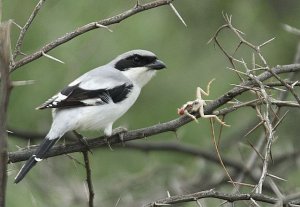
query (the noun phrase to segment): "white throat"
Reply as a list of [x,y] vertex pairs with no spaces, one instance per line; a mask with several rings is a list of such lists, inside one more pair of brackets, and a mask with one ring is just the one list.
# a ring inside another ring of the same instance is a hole
[[138,67],[136,68],[132,68],[128,70],[124,71],[122,71],[123,74],[133,82],[138,85],[138,86],[142,88],[143,86],[147,84],[156,73],[156,70],[152,70],[148,68],[144,67]]

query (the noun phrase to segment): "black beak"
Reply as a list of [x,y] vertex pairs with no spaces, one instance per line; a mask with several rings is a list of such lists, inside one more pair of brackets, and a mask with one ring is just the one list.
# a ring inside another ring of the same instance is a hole
[[155,70],[159,70],[167,67],[166,66],[161,60],[156,60],[156,61],[147,65],[148,68]]

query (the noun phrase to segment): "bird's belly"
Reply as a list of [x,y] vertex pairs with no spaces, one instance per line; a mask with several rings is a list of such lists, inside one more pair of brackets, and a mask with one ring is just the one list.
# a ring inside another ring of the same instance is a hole
[[76,125],[77,130],[78,129],[85,130],[96,130],[103,129],[109,124],[115,121],[123,115],[128,109],[124,111],[123,107],[121,107],[115,104],[112,107],[111,103],[109,106],[104,105],[100,106],[96,106],[84,107],[81,108],[78,114],[78,121]]

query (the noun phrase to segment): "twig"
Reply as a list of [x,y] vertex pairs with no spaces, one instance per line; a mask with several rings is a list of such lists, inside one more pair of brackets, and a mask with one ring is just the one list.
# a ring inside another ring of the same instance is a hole
[[226,167],[220,154],[218,145],[216,141],[216,138],[214,128],[213,122],[212,118],[210,118],[211,130],[211,136],[213,143],[214,146],[217,154],[218,159],[226,174],[228,178],[234,186],[235,187],[236,187],[235,183],[232,179]]
[[[246,45],[250,48],[254,50],[263,63],[265,68],[279,81],[287,88],[294,97],[299,104],[300,106],[300,98],[295,92],[291,86],[284,81],[276,74],[272,72],[261,52],[261,48],[271,42],[275,38],[272,38],[261,44],[257,46],[253,44],[248,41],[242,36],[243,34],[240,30],[236,29],[232,24],[232,16],[228,16],[227,14],[223,14],[223,17],[226,23],[220,27],[214,35],[209,41],[210,43],[213,39],[218,46],[224,54],[230,61],[230,62],[235,70],[236,70],[234,63],[234,61],[238,61],[239,62],[238,60],[234,58],[234,56],[229,54],[222,46],[218,41],[217,37],[218,37],[219,33],[226,28],[230,29],[236,36],[239,40],[240,41],[236,48],[235,52],[234,53],[239,49],[242,44]],[[237,73],[240,78],[241,78],[240,74],[238,73]],[[255,69],[255,67],[252,68]]]
[[157,207],[157,204],[175,204],[189,202],[193,202],[199,200],[203,198],[216,198],[221,200],[225,200],[229,202],[233,202],[253,199],[256,201],[260,201],[265,203],[274,204],[280,200],[277,198],[268,196],[261,194],[228,194],[213,190],[209,190],[207,191],[203,191],[191,194],[181,195],[168,197],[163,199],[158,200],[154,202],[144,205],[144,207]]
[[[252,108],[259,105],[265,104],[265,101],[260,100],[256,99],[254,100],[253,100],[246,102],[234,105],[233,106],[224,108],[220,110],[214,111],[214,114],[217,115],[225,115],[234,111],[241,108],[246,107],[252,107]],[[276,106],[279,107],[290,107],[295,108],[293,107],[299,108],[300,106],[297,102],[293,101],[287,101],[273,100],[272,99],[271,104]]]
[[287,24],[282,24],[282,27],[288,32],[292,34],[297,35],[299,36],[300,34],[300,30],[297,28],[291,26]]
[[[234,182],[235,185],[239,185],[253,188],[256,186],[252,184],[244,183]],[[232,181],[227,181],[230,183],[232,183]]]
[[[262,61],[269,72],[279,81],[286,87],[295,98],[298,103],[300,104],[300,99],[291,86],[286,83],[276,74],[272,72],[261,52],[261,47],[264,46],[271,41],[275,39],[273,38],[258,46],[256,46],[253,44],[245,40],[240,34],[237,30],[231,23],[232,22],[227,20],[228,27],[232,30],[243,44],[245,44],[254,50],[255,50],[258,55]],[[226,22],[226,17],[225,20]]]
[[158,0],[143,5],[139,5],[135,7],[124,12],[109,18],[87,24],[78,28],[77,29],[62,36],[45,45],[39,50],[21,59],[10,65],[10,72],[12,72],[18,68],[35,60],[43,56],[43,53],[47,53],[57,47],[73,39],[74,38],[87,32],[98,28],[104,28],[98,26],[101,25],[106,26],[118,23],[138,13],[161,6],[165,5],[169,5],[174,0]]
[[89,199],[88,204],[89,202],[89,207],[93,207],[94,205],[93,200],[94,202],[94,193],[92,180],[91,175],[91,171],[90,164],[89,160],[88,151],[84,151],[82,152],[83,154],[84,160],[86,172],[86,181],[88,186],[89,194]]
[[32,23],[34,19],[37,15],[43,4],[46,0],[40,0],[35,7],[29,18],[25,24],[21,29],[21,31],[16,44],[13,55],[13,60],[15,60],[18,55],[19,53],[20,55],[21,50],[20,50],[23,43],[24,38],[27,31]]
[[10,22],[8,21],[0,24],[0,69],[1,79],[0,92],[1,96],[0,105],[0,206],[3,207],[5,206],[6,183],[7,181],[7,157],[8,159],[7,150],[7,127],[6,129],[7,112],[9,99],[11,88],[11,83],[9,75],[10,48]]
[[270,102],[271,102],[270,98],[265,89],[265,87],[261,81],[256,78],[258,77],[250,73],[249,77],[253,79],[260,87],[260,91],[264,99],[263,99],[266,103],[266,108],[263,116],[260,112],[256,106],[257,112],[257,114],[263,123],[264,128],[265,127],[267,139],[266,151],[265,153],[261,177],[258,183],[256,190],[257,193],[262,193],[262,190],[263,184],[267,174],[269,161],[271,157],[271,148],[274,138],[274,133],[272,123],[270,120],[270,114],[269,116],[270,106]]
[[268,167],[269,161],[271,157],[271,147],[274,139],[273,128],[273,127],[269,118],[267,112],[266,113],[264,116],[259,116],[264,120],[264,124],[267,134],[267,138],[266,151],[265,153],[263,165],[261,177],[258,183],[256,191],[258,193],[262,193],[262,189],[264,181],[268,172]]

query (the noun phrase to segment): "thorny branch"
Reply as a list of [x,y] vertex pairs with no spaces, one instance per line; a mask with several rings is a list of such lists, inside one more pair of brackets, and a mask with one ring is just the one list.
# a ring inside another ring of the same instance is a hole
[[39,50],[35,52],[32,54],[28,55],[12,64],[11,62],[10,68],[10,72],[12,72],[18,68],[41,57],[45,54],[57,47],[71,40],[76,37],[85,33],[92,30],[97,29],[108,28],[109,25],[115,24],[120,22],[138,13],[161,6],[166,5],[168,5],[174,1],[172,0],[158,0],[146,4],[140,5],[142,4],[138,4],[133,8],[124,12],[109,18],[87,24],[78,28],[75,30],[64,35],[45,45]]
[[292,201],[288,199],[281,199],[261,194],[229,194],[216,191],[212,189],[212,190],[203,191],[191,194],[180,195],[167,197],[168,198],[161,199],[151,203],[144,205],[144,207],[156,207],[163,206],[180,203],[189,202],[196,202],[204,198],[216,198],[220,200],[224,200],[230,202],[230,203],[234,203],[238,201],[243,201],[247,200],[249,201],[253,200],[256,202],[261,202],[271,204],[275,204],[279,202],[281,202],[284,206],[291,207],[296,206],[294,205],[299,203]]
[[[226,57],[227,57],[234,68],[235,70],[236,66],[235,62],[240,62],[234,56],[234,55],[241,45],[246,45],[250,48],[254,50],[264,65],[264,69],[267,70],[272,73],[272,75],[286,87],[291,93],[295,98],[300,105],[300,99],[293,89],[294,88],[290,85],[286,83],[278,76],[271,71],[269,65],[268,65],[266,60],[262,54],[261,52],[261,48],[269,43],[276,38],[273,38],[257,46],[249,42],[243,38],[244,33],[237,29],[232,25],[232,16],[228,16],[227,14],[223,14],[224,19],[226,23],[219,28],[215,34],[209,41],[210,42],[214,40],[217,45],[222,51]],[[236,48],[235,53],[231,55],[223,48],[221,44],[218,40],[217,38],[221,31],[226,28],[227,28],[231,30],[237,37],[240,41],[240,42]],[[238,73],[238,74],[240,78],[240,74]]]
[[16,44],[13,56],[13,62],[19,54],[22,54],[21,50],[20,50],[23,43],[24,38],[26,33],[33,21],[36,16],[41,8],[43,4],[46,0],[40,0],[34,9],[32,13],[29,18],[25,24],[22,28]]
[[[244,33],[237,29],[232,25],[232,17],[225,14],[223,16],[226,23],[220,27],[212,38],[209,42],[214,41],[228,59],[233,67],[231,70],[235,71],[238,75],[241,80],[244,80],[242,76],[246,76],[247,78],[256,82],[257,87],[249,87],[248,89],[252,91],[257,97],[257,99],[249,101],[245,103],[239,103],[232,107],[219,111],[219,114],[225,114],[231,112],[237,108],[247,106],[251,106],[256,108],[257,116],[260,118],[261,122],[258,126],[262,125],[265,129],[265,135],[267,142],[265,148],[265,153],[263,157],[263,164],[261,176],[256,189],[256,193],[262,193],[263,184],[268,173],[268,164],[271,158],[271,146],[275,139],[274,132],[275,127],[280,123],[278,122],[275,126],[271,116],[273,113],[275,118],[278,118],[277,114],[272,107],[272,104],[274,104],[274,100],[268,92],[266,86],[262,81],[258,79],[256,73],[260,70],[268,71],[274,77],[293,95],[297,102],[296,107],[299,107],[300,100],[294,90],[294,84],[289,84],[271,70],[266,60],[262,54],[261,48],[271,42],[274,38],[271,39],[257,46],[253,44],[248,41],[243,37]],[[239,40],[239,44],[237,45],[234,53],[232,54],[226,51],[226,50],[219,41],[217,37],[225,28],[229,29]],[[234,57],[239,48],[243,44],[250,48],[254,50],[255,53],[263,64],[263,66],[256,64],[255,60],[255,56],[253,53],[252,62],[252,67],[250,70],[244,60],[239,60]],[[237,69],[237,64],[241,64],[245,68],[246,72],[242,72]],[[259,153],[260,149],[263,145],[263,136],[258,149],[254,149],[255,153]],[[265,103],[263,108],[257,103]],[[276,100],[277,103],[287,103],[280,100],[278,101]],[[251,164],[253,163],[254,159],[249,159],[252,160]],[[240,87],[245,87],[244,85],[240,85]],[[280,121],[283,119],[279,119]]]

